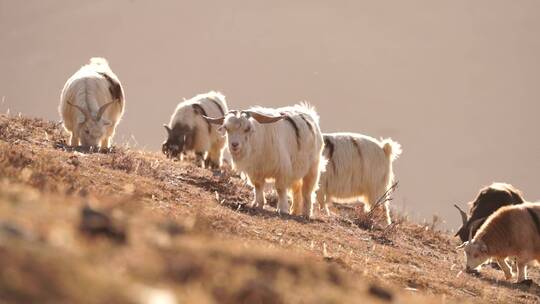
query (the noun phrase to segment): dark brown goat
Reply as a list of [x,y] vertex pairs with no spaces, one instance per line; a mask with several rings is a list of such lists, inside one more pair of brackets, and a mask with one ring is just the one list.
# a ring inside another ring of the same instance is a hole
[[521,191],[509,184],[503,183],[493,183],[493,184],[480,190],[480,191],[475,200],[469,203],[470,204],[469,217],[459,206],[454,205],[459,211],[462,218],[463,224],[458,231],[455,236],[459,236],[462,242],[466,241],[473,238],[478,230],[488,217],[500,208],[504,206],[522,204],[524,201]]

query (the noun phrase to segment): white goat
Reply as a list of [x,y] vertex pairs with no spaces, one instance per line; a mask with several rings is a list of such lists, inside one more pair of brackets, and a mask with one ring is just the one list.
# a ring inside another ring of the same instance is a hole
[[[274,109],[256,107],[245,111],[231,111],[226,116],[215,119],[207,118],[212,123],[220,124],[226,132],[233,163],[236,169],[246,174],[255,192],[254,207],[262,208],[265,203],[264,188],[266,181],[274,181],[275,187],[278,194],[278,212],[283,213],[302,214],[307,217],[311,216],[312,202],[312,197],[318,183],[323,144],[323,140],[318,122],[319,118],[314,109],[305,104]],[[290,211],[287,195],[288,189],[292,189],[292,207]]]
[[217,127],[212,125],[202,117],[205,116],[224,116],[228,111],[225,96],[220,93],[211,91],[205,94],[201,94],[179,103],[170,120],[169,125],[163,125],[167,131],[167,139],[162,146],[162,150],[165,155],[170,158],[175,158],[180,156],[187,152],[192,151],[196,153],[199,164],[205,158],[205,154],[208,152],[205,161],[206,167],[218,168],[221,166],[223,149],[225,145],[225,138],[217,131]]
[[94,147],[109,148],[117,125],[123,114],[125,100],[122,87],[117,77],[110,69],[107,61],[102,58],[91,58],[90,63],[82,67],[72,76],[68,79],[62,91],[59,111],[62,118],[64,127],[70,134],[70,146],[76,146],[81,145],[87,147]]
[[[401,153],[401,146],[390,139],[380,141],[368,136],[351,133],[333,133],[324,135],[325,146],[323,154],[328,161],[325,172],[321,172],[320,185],[317,194],[317,199],[320,208],[324,208],[329,215],[328,203],[332,198],[342,202],[354,201],[361,197],[364,197],[364,205],[367,211],[380,197],[382,197],[392,184],[394,177],[392,163]],[[387,201],[385,207],[388,225],[391,221]]]

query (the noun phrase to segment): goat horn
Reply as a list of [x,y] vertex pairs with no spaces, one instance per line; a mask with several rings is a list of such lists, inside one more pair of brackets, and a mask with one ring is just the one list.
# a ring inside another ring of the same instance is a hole
[[241,111],[249,117],[253,118],[258,122],[262,124],[274,123],[286,117],[285,115],[275,116],[271,116],[259,113],[252,111]]
[[454,204],[454,206],[460,213],[462,220],[464,226],[466,224],[468,220],[468,216],[467,216],[466,212],[465,212],[456,204]]
[[208,122],[212,124],[222,125],[225,117],[213,118],[203,115],[201,116]]
[[469,236],[468,240],[471,241],[474,235],[473,232],[476,232],[480,225],[486,218],[485,217],[483,218],[477,219],[470,224],[469,227]]
[[469,242],[463,242],[463,243],[455,248],[456,250],[464,248],[468,243]]
[[97,121],[101,120],[101,118],[107,108],[114,103],[116,102],[114,101],[112,101],[110,102],[106,104],[105,104],[99,108],[97,115]]
[[203,115],[201,115],[206,121],[213,124],[222,125],[226,116],[230,114],[233,114],[235,117],[239,111],[237,110],[229,110],[229,112],[223,116],[218,118],[213,118]]
[[163,125],[167,132],[170,137],[172,131],[168,125],[165,124]]
[[92,117],[91,116],[87,109],[84,108],[74,104],[69,101],[67,101],[67,104],[76,108],[82,113],[83,113],[85,117],[85,121],[86,120]]

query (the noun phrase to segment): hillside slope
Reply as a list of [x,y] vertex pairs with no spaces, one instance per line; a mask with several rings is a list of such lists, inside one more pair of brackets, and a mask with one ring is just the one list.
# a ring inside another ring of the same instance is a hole
[[[279,216],[269,207],[262,211],[252,210],[245,204],[251,200],[251,191],[241,180],[228,174],[218,176],[190,164],[167,160],[160,154],[119,147],[109,154],[82,153],[65,149],[66,136],[58,124],[37,119],[0,115],[0,270],[0,298],[3,303],[176,303],[356,303],[360,302],[433,303],[456,302],[501,303],[533,303],[539,300],[537,287],[517,287],[503,281],[502,272],[486,268],[479,277],[458,274],[464,263],[462,255],[454,250],[458,242],[450,236],[402,219],[390,229],[364,229],[342,216],[310,221],[290,216]],[[538,278],[538,272],[533,271],[532,278]]]

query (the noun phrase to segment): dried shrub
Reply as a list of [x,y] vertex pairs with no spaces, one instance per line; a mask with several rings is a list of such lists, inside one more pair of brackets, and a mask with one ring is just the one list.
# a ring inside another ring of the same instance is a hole
[[371,208],[370,212],[364,212],[363,208],[359,206],[355,208],[355,218],[352,219],[352,222],[360,228],[368,230],[372,230],[380,228],[381,223],[386,223],[386,217],[385,204],[389,203],[392,199],[391,194],[396,190],[398,186],[398,182],[395,182],[376,202]]
[[0,162],[3,163],[3,166],[10,166],[15,168],[20,169],[24,168],[30,165],[33,161],[31,153],[27,151],[22,150],[16,147],[7,147],[0,156]]

